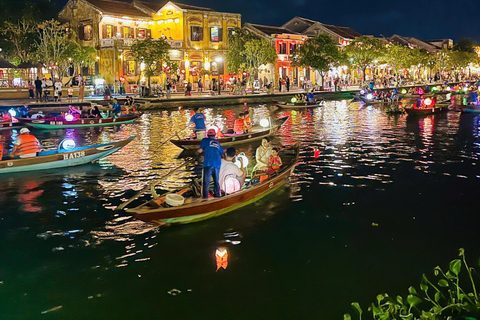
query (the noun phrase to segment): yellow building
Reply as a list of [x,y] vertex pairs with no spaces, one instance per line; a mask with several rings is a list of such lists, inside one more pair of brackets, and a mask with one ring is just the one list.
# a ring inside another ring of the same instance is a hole
[[142,76],[142,65],[134,61],[129,51],[130,46],[136,41],[148,38],[157,39],[165,39],[171,46],[170,59],[178,63],[179,69],[177,74],[167,74],[166,76],[179,79],[182,84],[189,81],[196,85],[200,79],[206,88],[213,78],[224,78],[228,37],[234,28],[241,26],[241,15],[233,13],[223,13],[210,9],[173,2],[154,3],[141,1],[125,2],[109,0],[70,0],[59,14],[60,19],[69,22],[71,27],[75,30],[80,43],[94,47],[98,50],[96,69],[95,73],[111,84],[120,79],[135,83]]

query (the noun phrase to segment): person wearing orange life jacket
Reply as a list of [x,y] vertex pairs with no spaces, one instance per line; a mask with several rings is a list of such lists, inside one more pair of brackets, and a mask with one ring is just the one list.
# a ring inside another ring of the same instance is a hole
[[237,134],[242,134],[246,132],[246,125],[244,117],[244,113],[240,113],[239,116],[239,118],[235,120],[234,125],[234,133]]
[[252,126],[251,121],[249,114],[249,112],[247,109],[244,113],[244,118],[247,131],[247,133],[249,129],[250,130]]
[[20,131],[20,135],[18,136],[13,149],[10,154],[11,159],[15,156],[22,158],[28,158],[37,156],[40,151],[40,146],[39,142],[35,136],[31,135],[28,128],[22,128]]
[[4,152],[3,140],[3,136],[0,136],[0,161],[3,158]]

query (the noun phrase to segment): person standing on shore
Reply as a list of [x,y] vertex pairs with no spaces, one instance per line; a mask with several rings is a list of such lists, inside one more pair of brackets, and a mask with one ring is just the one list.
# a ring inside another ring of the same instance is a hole
[[278,82],[279,86],[279,92],[283,91],[282,90],[282,78],[279,78],[279,84]]
[[79,102],[83,102],[84,98],[84,94],[85,84],[82,80],[80,83],[79,81],[78,89],[79,87],[78,100]]
[[289,92],[290,86],[290,80],[288,76],[286,78],[286,86],[287,92]]
[[59,78],[57,78],[57,80],[54,85],[55,90],[57,93],[58,97],[58,101],[61,101],[62,93],[62,89],[63,85]]
[[34,99],[34,84],[33,86],[32,81],[28,81],[29,97],[30,99]]

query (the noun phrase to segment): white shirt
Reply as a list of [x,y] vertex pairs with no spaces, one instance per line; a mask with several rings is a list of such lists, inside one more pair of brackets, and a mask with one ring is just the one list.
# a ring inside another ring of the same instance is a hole
[[225,159],[221,159],[221,165],[219,173],[219,181],[220,187],[224,192],[223,187],[223,183],[227,175],[233,175],[234,178],[241,178],[242,180],[243,173],[241,169],[236,166],[233,162],[224,160]]
[[62,86],[63,86],[62,82],[58,81],[60,82],[55,82],[54,86],[55,88],[55,90],[60,91],[62,90]]

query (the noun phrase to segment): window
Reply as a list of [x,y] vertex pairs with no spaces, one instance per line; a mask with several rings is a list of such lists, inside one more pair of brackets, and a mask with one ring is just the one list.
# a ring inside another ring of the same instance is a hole
[[203,41],[203,28],[198,26],[191,26],[191,40],[194,41]]
[[111,25],[105,25],[104,28],[104,38],[112,38],[113,36],[113,26]]
[[295,51],[297,47],[298,46],[294,43],[290,43],[290,48],[289,46],[290,51],[289,49],[290,54],[293,54]]
[[145,39],[146,37],[146,29],[138,29],[137,38],[141,39]]
[[228,38],[230,39],[235,33],[235,29],[231,27],[229,27],[227,31],[228,33]]
[[83,28],[83,40],[87,41],[91,41],[93,37],[92,26],[93,25],[84,25]]
[[213,42],[221,42],[223,37],[222,30],[223,32],[222,28],[216,27],[210,27],[210,41]]
[[279,43],[279,54],[287,54],[287,44],[285,43]]
[[130,35],[130,29],[132,28],[128,27],[125,27],[125,25],[122,29],[123,33],[122,31],[122,38],[128,38],[132,37]]

